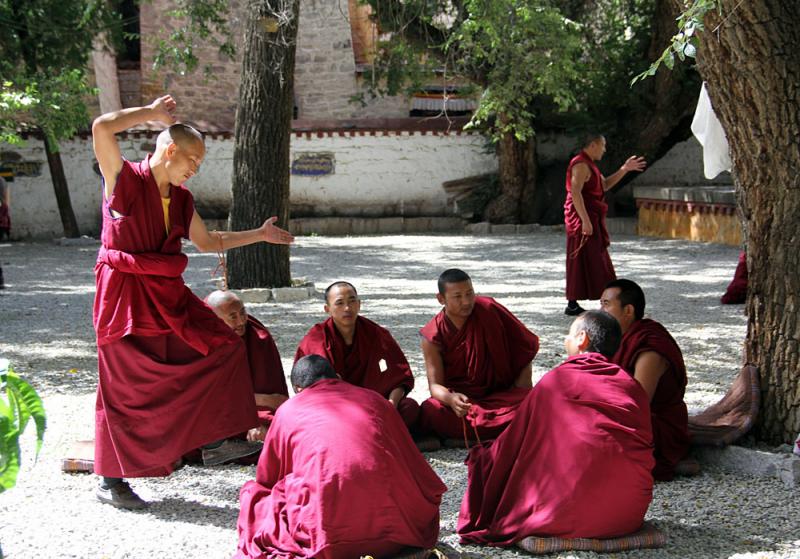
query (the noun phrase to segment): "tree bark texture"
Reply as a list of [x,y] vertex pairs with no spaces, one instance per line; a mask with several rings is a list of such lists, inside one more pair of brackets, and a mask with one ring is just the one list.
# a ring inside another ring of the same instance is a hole
[[761,375],[762,411],[756,425],[756,437],[772,443],[791,442],[800,430],[800,252],[800,148],[800,49],[800,4],[795,0],[720,0],[721,12],[707,15],[698,53],[698,67],[707,85],[712,104],[725,130],[732,156],[738,206],[746,225],[749,283],[747,305],[748,325],[744,359],[758,366]]
[[67,182],[60,153],[57,146],[54,141],[49,140],[45,137],[44,142],[48,165],[55,193],[57,203],[65,237],[70,238],[76,238],[80,236],[78,224],[72,206]]
[[500,139],[497,146],[499,171],[500,194],[489,203],[484,211],[484,220],[494,223],[520,223],[523,213],[523,206],[527,204],[533,205],[536,187],[536,141],[534,137],[522,142],[515,138],[513,134],[506,133]]
[[[231,230],[253,229],[260,226],[270,216],[278,216],[277,225],[288,229],[289,211],[290,147],[296,39],[300,0],[260,0],[248,3],[241,78],[235,130],[232,200],[229,225]],[[229,256],[229,279],[231,287],[238,288],[288,286],[291,282],[288,246],[259,243],[232,250]]]

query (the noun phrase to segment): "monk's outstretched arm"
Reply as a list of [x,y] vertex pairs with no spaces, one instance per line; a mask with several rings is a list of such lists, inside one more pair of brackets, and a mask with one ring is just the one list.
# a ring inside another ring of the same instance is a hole
[[195,210],[191,221],[189,235],[190,239],[199,251],[206,252],[225,251],[229,249],[248,245],[259,242],[266,242],[276,244],[291,244],[295,238],[287,231],[273,225],[278,218],[274,217],[268,218],[260,228],[236,232],[225,231],[209,233],[202,219]]
[[581,220],[582,226],[582,234],[588,236],[593,235],[593,226],[590,219],[583,200],[582,191],[585,184],[591,176],[588,166],[584,163],[579,163],[573,166],[570,181],[570,190],[574,207]]
[[450,407],[458,417],[463,417],[468,411],[471,405],[465,395],[460,393],[452,392],[444,384],[445,381],[444,366],[439,348],[434,344],[423,338],[421,344],[426,367],[429,389],[432,397]]
[[266,407],[276,411],[279,406],[289,399],[288,397],[282,394],[277,393],[271,394],[255,393],[255,402],[257,406]]
[[532,362],[529,362],[520,372],[517,378],[514,383],[514,387],[518,387],[530,388],[533,386],[532,379]]
[[648,395],[651,402],[661,377],[669,369],[669,363],[659,354],[653,351],[647,351],[640,354],[637,358],[634,367],[634,377],[640,384]]
[[614,187],[629,171],[643,171],[646,166],[646,160],[642,157],[638,157],[634,155],[628,158],[624,164],[614,173],[608,177],[602,177],[603,190],[607,191]]
[[93,145],[98,164],[105,183],[105,194],[108,199],[111,195],[122,167],[122,155],[115,134],[126,130],[134,126],[150,121],[157,121],[172,125],[175,121],[173,114],[177,104],[169,94],[157,99],[149,105],[142,107],[129,108],[101,115],[94,121],[92,127]]
[[388,400],[396,407],[398,406],[400,402],[406,394],[406,390],[402,385],[393,389],[388,396]]

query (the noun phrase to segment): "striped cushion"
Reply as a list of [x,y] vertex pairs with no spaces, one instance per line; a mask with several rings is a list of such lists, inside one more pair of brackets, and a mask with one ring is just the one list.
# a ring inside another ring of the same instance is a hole
[[604,553],[624,551],[636,549],[663,547],[667,541],[667,536],[650,523],[645,521],[640,530],[630,535],[606,539],[542,537],[529,536],[518,542],[517,546],[533,554],[545,554],[564,551],[591,551],[599,553]]

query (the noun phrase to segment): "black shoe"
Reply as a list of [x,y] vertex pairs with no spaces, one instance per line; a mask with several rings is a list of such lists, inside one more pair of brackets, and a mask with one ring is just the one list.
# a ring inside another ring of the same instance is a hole
[[568,305],[565,310],[563,314],[570,316],[577,316],[581,314],[585,311],[581,306],[576,304],[575,306]]
[[128,483],[123,480],[109,487],[104,487],[101,485],[96,492],[96,496],[99,501],[113,506],[119,508],[130,510],[140,510],[147,507],[148,503],[142,499],[133,491]]
[[202,448],[202,458],[204,466],[214,466],[219,465],[244,457],[259,453],[263,447],[263,443],[259,442],[251,442],[234,439],[226,439],[223,443],[214,448]]

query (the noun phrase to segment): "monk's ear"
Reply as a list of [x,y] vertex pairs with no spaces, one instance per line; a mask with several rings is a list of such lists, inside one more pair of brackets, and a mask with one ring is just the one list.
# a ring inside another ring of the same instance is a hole
[[580,352],[585,352],[588,348],[591,341],[587,334],[585,330],[581,330],[575,334],[575,338],[578,348]]
[[326,314],[330,314],[330,308],[326,301],[326,303],[324,305],[324,311]]
[[445,298],[443,294],[439,293],[437,293],[436,296],[438,301],[441,305],[445,305]]
[[300,394],[298,393],[302,392],[303,388],[299,387],[300,386],[293,385],[293,389],[295,393],[296,394]]

